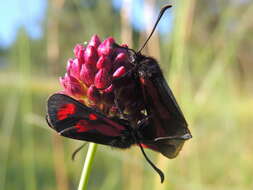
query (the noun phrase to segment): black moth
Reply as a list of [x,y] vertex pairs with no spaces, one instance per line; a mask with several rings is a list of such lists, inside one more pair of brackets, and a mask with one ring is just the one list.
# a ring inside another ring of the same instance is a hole
[[161,170],[156,167],[149,159],[144,152],[143,147],[151,149],[161,153],[168,158],[173,158],[177,156],[183,145],[186,140],[191,138],[191,133],[187,127],[187,123],[177,103],[173,94],[168,85],[156,60],[150,57],[142,55],[141,51],[153,33],[160,19],[165,11],[172,6],[168,5],[161,9],[159,16],[150,35],[142,47],[138,52],[128,48],[122,47],[116,44],[115,46],[127,49],[132,56],[133,60],[134,68],[119,80],[124,80],[124,77],[133,77],[139,85],[141,89],[147,115],[147,117],[137,123],[137,126],[132,126],[130,121],[126,118],[116,118],[118,117],[109,118],[103,114],[93,109],[88,107],[74,99],[66,95],[60,94],[55,94],[49,97],[47,107],[47,121],[50,127],[55,130],[61,135],[70,138],[87,141],[119,148],[127,148],[135,144],[139,146],[144,156],[148,162],[159,174],[162,182],[164,181],[164,175]]

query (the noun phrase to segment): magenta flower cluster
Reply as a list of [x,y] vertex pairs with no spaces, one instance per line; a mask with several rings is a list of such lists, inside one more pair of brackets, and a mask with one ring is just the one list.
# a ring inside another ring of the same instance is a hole
[[[66,76],[60,78],[60,83],[64,89],[64,93],[80,101],[90,107],[94,107],[107,114],[115,115],[119,113],[115,104],[115,91],[118,94],[117,99],[121,105],[124,111],[131,112],[136,109],[136,99],[138,95],[137,92],[133,94],[135,87],[136,89],[135,83],[131,78],[127,80],[127,83],[123,85],[115,85],[113,81],[122,77],[129,69],[133,67],[132,63],[129,60],[129,54],[127,49],[115,46],[115,40],[111,37],[108,38],[101,42],[98,36],[94,35],[86,45],[82,44],[76,45],[74,49],[74,58],[68,60]],[[126,45],[122,45],[122,47],[127,47]]]

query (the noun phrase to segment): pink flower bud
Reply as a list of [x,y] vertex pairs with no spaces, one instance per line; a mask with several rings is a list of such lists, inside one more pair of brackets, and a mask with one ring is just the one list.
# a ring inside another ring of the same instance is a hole
[[106,55],[110,55],[113,51],[113,45],[115,42],[113,38],[111,37],[109,37],[101,43],[98,47],[98,54],[99,56]]
[[67,65],[67,72],[68,74],[73,76],[78,79],[80,75],[81,64],[79,60],[80,59],[75,58],[77,59],[72,60],[74,59],[69,59]]
[[101,69],[104,68],[108,70],[109,71],[111,69],[112,65],[112,63],[110,59],[106,56],[101,56],[98,60],[96,65],[97,69]]
[[122,48],[119,47],[115,49],[115,54],[120,54],[121,53],[128,54],[128,49],[127,51],[128,46],[126,44],[122,44],[120,45]]
[[67,63],[66,69],[68,74],[69,73],[70,73],[72,68],[73,60],[74,59],[69,59]]
[[94,81],[95,86],[99,89],[103,89],[107,87],[109,84],[111,80],[110,81],[110,76],[107,70],[103,68],[101,70],[100,68],[96,75]]
[[68,90],[70,93],[71,94],[76,97],[83,97],[86,92],[85,91],[81,85],[78,81],[73,81],[71,80],[70,84],[70,88]]
[[90,43],[89,41],[89,45],[94,47],[97,48],[101,43],[100,39],[97,35],[93,35],[91,38]]
[[66,73],[64,77],[65,78],[60,78],[60,82],[63,87],[65,90],[66,94],[72,95],[73,96],[80,97],[84,95],[86,93],[85,90],[78,80],[74,77],[70,75],[69,75]]
[[118,68],[113,74],[113,78],[118,78],[122,76],[126,73],[126,70],[124,66],[122,66]]
[[86,48],[84,56],[85,64],[96,64],[96,63],[98,59],[97,51],[95,47],[88,45]]
[[66,72],[64,77],[60,77],[59,80],[61,85],[64,89],[64,91],[67,87],[68,83],[68,75]]
[[104,93],[109,93],[113,92],[114,88],[114,85],[112,83],[109,87],[103,90]]
[[113,65],[114,70],[120,67],[121,66],[125,66],[127,69],[132,66],[131,65],[129,62],[129,56],[125,53],[119,53],[114,60]]
[[93,85],[91,85],[88,89],[87,93],[87,97],[92,101],[95,103],[99,102],[100,98],[100,94],[97,88]]
[[128,48],[128,45],[123,43],[124,44],[121,44],[122,47],[127,48]]
[[115,64],[122,62],[128,62],[129,60],[128,59],[128,55],[124,53],[119,53],[116,57],[114,61],[114,65]]
[[87,87],[91,85],[92,84],[93,84],[94,79],[95,75],[95,71],[93,69],[89,68],[89,66],[85,64],[83,64],[81,68],[80,75],[81,82],[82,80],[86,85]]
[[79,59],[83,59],[84,54],[85,50],[85,49],[84,45],[80,44],[77,44],[74,49],[74,51],[75,57]]

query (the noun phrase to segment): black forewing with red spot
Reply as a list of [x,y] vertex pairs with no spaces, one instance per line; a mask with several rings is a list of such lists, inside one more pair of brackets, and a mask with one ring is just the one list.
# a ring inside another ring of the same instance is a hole
[[55,94],[48,98],[47,108],[48,114],[47,119],[50,126],[52,128],[56,131],[63,136],[75,139],[88,141],[106,145],[117,146],[115,147],[124,148],[131,146],[131,141],[126,142],[122,140],[128,139],[129,127],[127,122],[119,119],[110,119],[106,117],[102,114],[86,106],[74,99],[70,97],[63,94]]
[[[177,156],[181,149],[186,139],[191,138],[190,132],[187,126],[187,123],[180,108],[179,107],[174,96],[165,79],[159,66],[155,60],[151,58],[147,58],[140,69],[139,73],[141,73],[140,80],[143,91],[144,99],[148,115],[150,116],[149,125],[148,127],[144,128],[142,132],[145,139],[149,139],[156,140],[155,142],[143,144],[146,147],[160,152],[164,155],[169,158],[173,158]],[[181,139],[173,138],[177,136],[184,136],[185,140]]]

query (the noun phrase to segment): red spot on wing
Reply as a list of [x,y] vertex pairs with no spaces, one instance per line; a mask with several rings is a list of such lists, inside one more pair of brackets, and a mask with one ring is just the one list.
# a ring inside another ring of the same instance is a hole
[[92,121],[85,120],[81,120],[76,124],[75,128],[76,128],[78,133],[87,132],[96,132],[106,136],[119,136],[121,134],[121,130],[114,127],[109,124],[101,123],[92,123]]
[[90,115],[89,113],[89,119],[92,120],[97,120],[98,118],[96,114],[91,113]]
[[76,106],[73,104],[64,104],[59,110],[57,113],[57,119],[60,120],[66,119],[68,116],[74,114],[76,111]]
[[80,120],[75,127],[76,127],[78,133],[79,131],[79,133],[82,132],[86,132],[92,129],[90,123],[89,125],[88,121],[84,120]]

